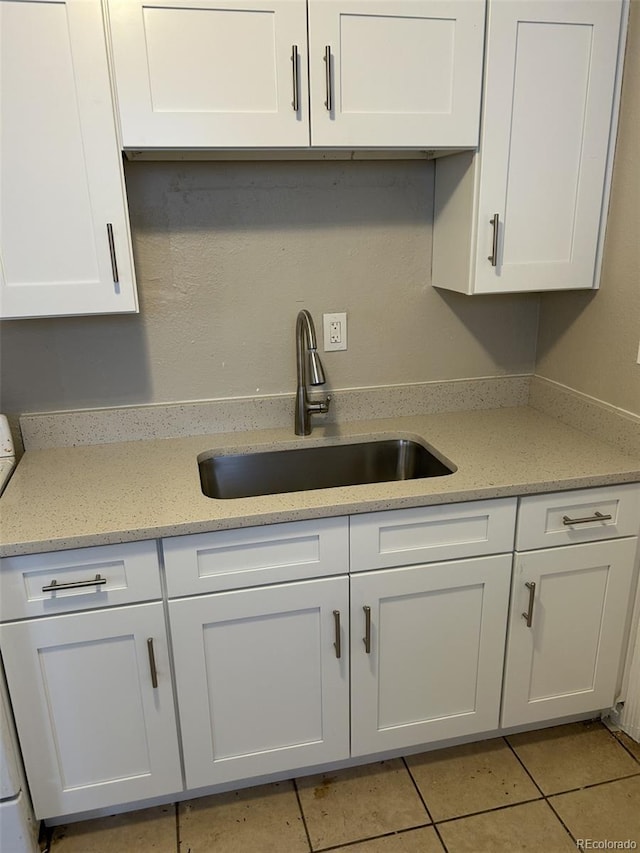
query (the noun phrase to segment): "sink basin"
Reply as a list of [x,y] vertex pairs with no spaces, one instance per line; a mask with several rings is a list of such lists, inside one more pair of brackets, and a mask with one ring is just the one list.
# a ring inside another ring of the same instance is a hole
[[198,461],[202,491],[207,497],[219,499],[239,498],[362,484],[367,484],[443,476],[453,473],[455,468],[444,463],[425,447],[417,442],[401,438],[379,440],[357,443],[299,447],[285,450],[229,455],[202,454]]

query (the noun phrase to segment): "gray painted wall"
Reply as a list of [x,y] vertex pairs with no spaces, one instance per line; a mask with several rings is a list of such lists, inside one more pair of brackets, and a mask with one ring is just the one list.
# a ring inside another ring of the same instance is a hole
[[618,136],[600,290],[594,293],[567,293],[545,294],[541,299],[537,370],[538,374],[640,416],[640,366],[637,362],[640,335],[640,1],[633,0],[628,35]]
[[343,388],[534,372],[538,314],[538,296],[469,297],[435,290],[430,284],[433,189],[433,163],[411,162],[203,163],[128,163],[126,169],[141,310],[139,315],[4,322],[2,329],[2,411],[18,412],[292,392],[295,385],[294,321],[302,306],[310,309],[320,331],[323,312],[348,312],[349,350],[323,356],[331,388]]

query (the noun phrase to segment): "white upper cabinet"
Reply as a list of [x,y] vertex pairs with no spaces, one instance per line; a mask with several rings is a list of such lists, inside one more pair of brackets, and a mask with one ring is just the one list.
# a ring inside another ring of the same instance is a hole
[[495,0],[489,4],[483,111],[479,154],[447,158],[437,163],[433,271],[433,285],[469,293],[485,293],[590,288],[597,286],[599,255],[604,234],[612,153],[615,141],[616,95],[623,2],[619,0]]
[[0,0],[0,252],[0,316],[5,318],[137,311],[137,305],[121,156],[117,138],[100,0]]
[[270,0],[220,0],[214,3],[209,0],[108,0],[114,69],[124,148],[187,148],[390,147],[465,147],[477,145],[478,136],[485,0],[308,0]]
[[246,4],[233,0],[187,0],[108,0],[116,86],[124,148],[178,148],[254,146],[304,146],[308,144],[307,51],[307,18],[305,0],[252,0]]
[[479,115],[485,5],[484,0],[457,2],[443,0],[309,0],[309,45],[311,141],[314,146],[419,147],[475,147],[478,142]]

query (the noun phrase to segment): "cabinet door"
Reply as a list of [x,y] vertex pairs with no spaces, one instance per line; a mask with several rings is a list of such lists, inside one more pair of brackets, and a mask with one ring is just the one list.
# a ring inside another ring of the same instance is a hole
[[108,0],[114,66],[124,148],[258,147],[308,146],[307,21],[305,0],[219,0],[215,2],[204,0]]
[[510,554],[366,573],[351,578],[352,714],[352,755],[362,755],[496,729],[498,721],[511,566]]
[[349,756],[348,627],[348,578],[342,577],[215,594],[173,601],[169,603],[187,786],[192,788],[343,759]]
[[[622,4],[619,0],[503,0],[489,4],[488,40],[478,206],[475,290],[481,292],[593,288],[603,205],[613,110]],[[490,260],[496,228],[495,266]]]
[[488,28],[480,153],[467,152],[439,159],[436,166],[432,276],[433,286],[469,293],[538,291],[597,287],[612,166],[620,82],[626,4],[619,0],[501,0],[488,4]]
[[[37,619],[0,625],[2,653],[30,789],[38,818],[54,817],[180,791],[182,787],[179,753],[162,602]],[[150,662],[149,639],[155,656],[157,687],[154,683]]]
[[[502,719],[502,726],[508,727],[605,709],[613,705],[620,672],[622,646],[629,607],[629,600],[637,539],[631,538],[527,552],[516,555],[506,664]],[[526,616],[531,613],[529,626]]]
[[314,0],[309,0],[309,56],[312,128],[311,139],[314,146],[353,146],[472,147],[477,145],[478,137],[484,30],[484,0]]
[[137,305],[121,156],[117,141],[100,0],[0,0],[0,48],[2,67],[0,82],[1,131],[0,136],[0,315],[5,318],[137,311]]

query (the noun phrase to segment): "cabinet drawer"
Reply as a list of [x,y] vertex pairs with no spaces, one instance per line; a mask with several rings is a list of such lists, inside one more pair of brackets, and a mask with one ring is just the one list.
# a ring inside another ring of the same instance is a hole
[[363,514],[351,518],[351,571],[360,571],[512,551],[515,524],[516,498],[509,498]]
[[0,587],[0,620],[2,621],[88,609],[99,608],[161,598],[161,591],[156,541],[144,541],[33,555],[4,558],[1,562]]
[[222,531],[168,538],[162,544],[165,562],[168,594],[172,597],[276,583],[329,575],[348,573],[348,518],[330,518]]
[[516,538],[516,550],[520,551],[620,537],[637,535],[640,528],[640,483],[620,485],[532,496],[520,499]]

